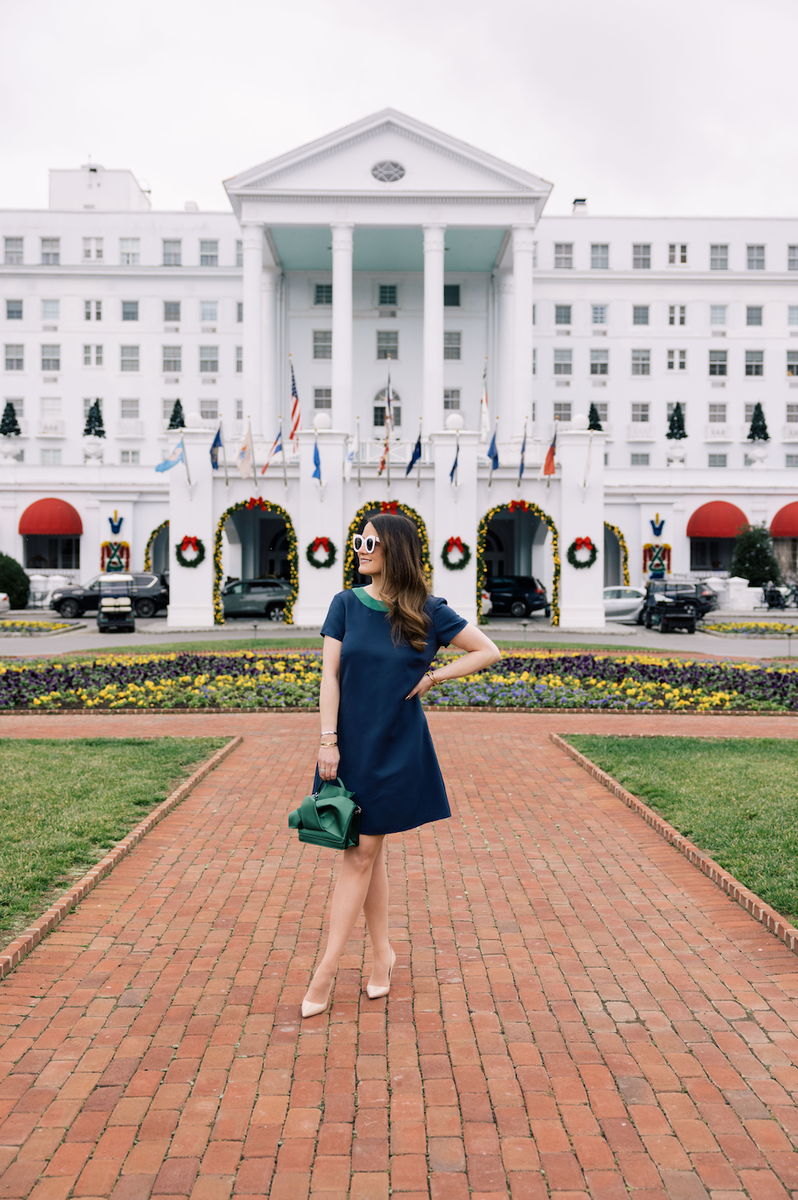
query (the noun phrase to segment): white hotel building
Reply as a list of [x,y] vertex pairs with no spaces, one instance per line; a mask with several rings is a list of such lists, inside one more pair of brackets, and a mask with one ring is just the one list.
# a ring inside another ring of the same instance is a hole
[[[214,619],[213,539],[220,527],[224,575],[295,574],[297,622],[315,622],[343,581],[343,543],[358,512],[393,499],[417,513],[427,533],[436,590],[474,617],[480,523],[488,571],[537,575],[558,589],[562,625],[601,625],[601,585],[621,581],[624,546],[632,584],[644,579],[650,544],[667,544],[673,575],[724,574],[735,530],[743,520],[771,525],[784,565],[794,572],[798,545],[798,219],[592,216],[581,200],[566,217],[544,215],[551,184],[390,109],[226,181],[230,212],[156,211],[130,172],[93,166],[51,173],[48,210],[0,212],[4,409],[12,403],[21,433],[0,439],[0,548],[34,571],[87,579],[100,569],[102,543],[124,542],[132,568],[171,569],[171,622],[202,626]],[[287,440],[291,354],[304,418],[299,450],[260,472],[282,416]],[[186,415],[190,489],[182,465],[164,474],[153,470],[180,437],[165,428],[178,398]],[[479,429],[483,368],[486,362],[491,430],[497,417],[500,467],[492,475]],[[379,471],[389,368],[396,407],[390,483]],[[176,565],[174,545],[183,534],[202,537],[207,561],[191,572]],[[575,571],[564,553],[576,536],[590,536],[600,552],[596,569]],[[440,561],[448,537],[457,535],[473,549],[467,569],[450,573]],[[304,547],[321,535],[340,548],[332,570],[311,567]],[[240,479],[233,464],[250,420],[258,478]],[[221,418],[230,472],[211,472],[208,448]],[[547,487],[538,474],[557,422],[559,471]],[[83,437],[88,407],[99,397],[106,437]],[[771,440],[752,443],[747,437],[755,404],[761,403]],[[669,415],[677,401],[684,411],[687,439],[667,440]],[[349,480],[343,466],[358,428],[361,449]],[[603,431],[592,435],[582,429],[591,404],[598,409]],[[420,429],[423,446],[420,468],[404,472]],[[323,487],[312,478],[314,442],[320,449]],[[527,429],[525,474],[518,483],[521,442]],[[459,444],[458,488],[448,477]],[[241,507],[260,495],[266,507]]]

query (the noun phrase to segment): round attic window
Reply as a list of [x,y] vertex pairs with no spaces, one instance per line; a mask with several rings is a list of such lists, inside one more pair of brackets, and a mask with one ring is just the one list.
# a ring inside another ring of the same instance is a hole
[[371,172],[374,178],[383,182],[395,182],[401,179],[405,173],[405,169],[399,162],[385,160],[374,165]]

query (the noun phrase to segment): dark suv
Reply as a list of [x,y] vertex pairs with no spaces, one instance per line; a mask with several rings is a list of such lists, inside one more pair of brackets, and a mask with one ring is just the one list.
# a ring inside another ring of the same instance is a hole
[[697,619],[702,618],[718,607],[718,599],[716,593],[704,583],[700,582],[653,580],[647,585],[647,596],[639,618],[648,628],[652,628],[652,611],[657,602],[658,596],[663,595],[681,600],[686,606],[694,608]]
[[495,615],[508,614],[514,617],[525,617],[534,611],[543,609],[546,617],[552,615],[545,588],[541,582],[533,577],[497,575],[485,577],[484,588],[490,595],[492,605],[491,616]]
[[[69,586],[55,589],[50,598],[50,608],[58,611],[61,616],[71,619],[98,609],[100,594],[100,580],[110,578],[114,572],[107,572],[96,577],[84,586]],[[169,601],[168,576],[148,572],[132,573],[134,581],[130,590],[136,615],[143,618],[152,617],[157,612],[167,608]]]

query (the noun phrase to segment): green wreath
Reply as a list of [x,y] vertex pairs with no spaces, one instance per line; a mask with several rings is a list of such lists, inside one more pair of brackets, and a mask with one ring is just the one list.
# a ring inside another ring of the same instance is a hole
[[[471,551],[469,545],[458,538],[452,537],[445,543],[441,554],[441,558],[446,568],[452,571],[458,571],[465,568],[471,558]],[[450,559],[450,551],[456,548],[461,551],[461,557],[459,561],[453,563]]]
[[[337,548],[330,538],[315,538],[306,548],[306,557],[311,566],[317,569],[324,569],[332,567],[336,560],[337,554]],[[321,561],[316,558],[316,552],[321,544],[323,548],[323,542],[327,542],[327,555],[326,559]]]
[[[206,551],[205,546],[200,538],[189,537],[187,534],[181,542],[175,543],[175,549],[177,561],[181,566],[189,568],[196,568],[203,562],[206,556]],[[192,542],[196,548],[196,557],[188,559],[184,556],[184,551]]]
[[[577,569],[587,569],[593,566],[596,561],[598,554],[598,549],[588,536],[587,538],[579,538],[570,544],[567,550],[567,559],[572,566]],[[576,557],[577,549],[589,549],[589,558],[580,560]]]

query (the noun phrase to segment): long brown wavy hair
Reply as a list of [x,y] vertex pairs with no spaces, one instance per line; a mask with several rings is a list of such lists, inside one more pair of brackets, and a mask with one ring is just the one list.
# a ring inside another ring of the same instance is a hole
[[429,590],[422,567],[421,544],[415,524],[407,517],[397,514],[381,514],[370,517],[366,524],[371,523],[379,537],[384,559],[383,573],[380,588],[384,602],[388,605],[393,641],[407,640],[416,650],[423,650],[426,644],[430,620],[425,611]]

